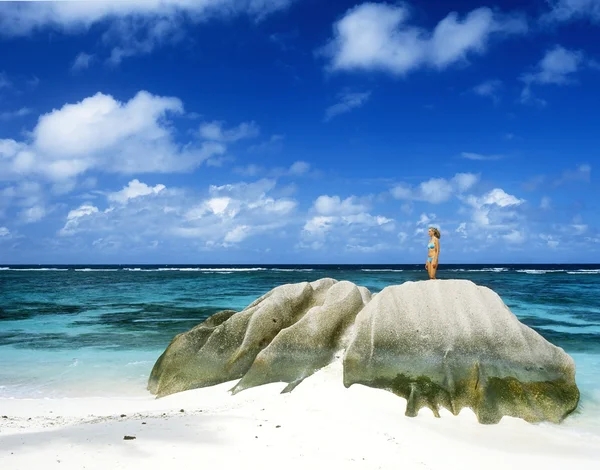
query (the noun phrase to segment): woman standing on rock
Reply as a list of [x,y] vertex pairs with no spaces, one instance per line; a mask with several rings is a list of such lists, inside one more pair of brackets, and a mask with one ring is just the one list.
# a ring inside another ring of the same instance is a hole
[[440,250],[439,240],[441,235],[438,229],[433,227],[429,227],[428,233],[430,237],[430,241],[428,245],[428,256],[425,268],[427,270],[430,279],[436,279],[436,273],[438,266],[438,262]]

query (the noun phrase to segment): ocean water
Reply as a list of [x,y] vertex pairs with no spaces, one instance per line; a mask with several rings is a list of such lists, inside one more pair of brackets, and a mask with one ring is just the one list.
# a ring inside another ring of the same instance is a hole
[[[389,285],[427,278],[423,265],[362,266],[354,265],[330,266],[23,266],[0,266],[0,398],[46,398],[96,396],[139,396],[147,394],[145,386],[153,364],[176,334],[186,331],[216,312],[225,309],[241,310],[259,296],[281,284],[315,280],[325,277],[351,281],[376,293]],[[514,265],[445,265],[437,272],[440,279],[467,279],[495,290],[518,318],[553,343],[565,349],[576,360],[577,382],[582,393],[580,408],[563,425],[600,435],[600,265],[550,265],[536,266]]]

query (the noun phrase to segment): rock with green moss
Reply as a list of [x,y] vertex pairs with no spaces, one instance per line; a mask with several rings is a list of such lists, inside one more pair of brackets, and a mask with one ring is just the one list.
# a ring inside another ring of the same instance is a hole
[[256,357],[281,331],[297,322],[312,308],[323,304],[328,291],[337,281],[330,279],[322,279],[311,283],[289,284],[277,287],[251,304],[246,309],[227,318],[222,314],[223,322],[212,322],[208,338],[203,334],[196,339],[196,329],[202,329],[202,325],[175,338],[154,366],[147,389],[159,397],[195,388],[203,387],[241,378],[251,367]]
[[294,389],[300,382],[321,368],[332,362],[336,353],[342,353],[350,339],[348,333],[357,315],[371,299],[370,291],[363,287],[358,287],[349,281],[342,281],[330,287],[322,305],[315,305],[310,309],[294,324],[280,332],[267,347],[261,351],[248,371],[233,389],[236,393],[247,388],[274,382],[287,382],[288,386],[284,389],[285,393]]
[[232,392],[274,382],[288,383],[283,391],[291,391],[308,376],[342,356],[344,385],[361,384],[385,389],[407,399],[406,415],[415,416],[422,407],[429,407],[437,417],[441,406],[456,414],[464,407],[472,408],[481,423],[496,423],[504,416],[516,416],[532,422],[547,420],[558,423],[576,408],[579,399],[573,360],[563,351],[520,322],[493,291],[464,280],[445,280],[414,282],[389,287],[373,297],[367,289],[345,281],[323,279],[314,282],[284,285],[274,289],[258,299],[241,312],[226,311],[218,313],[193,329],[176,337],[154,366],[148,385],[150,391],[159,397],[186,390],[239,379]]
[[577,407],[580,394],[575,383],[575,366],[571,357],[518,320],[494,291],[465,280],[438,280],[406,283],[385,288],[357,316],[354,335],[344,355],[344,383],[346,387],[357,383],[388,390],[407,399],[406,415],[415,416],[421,407],[429,407],[437,417],[440,406],[456,414],[464,407],[472,408],[481,423],[497,423],[504,416],[519,417],[531,422],[548,421],[559,422]]

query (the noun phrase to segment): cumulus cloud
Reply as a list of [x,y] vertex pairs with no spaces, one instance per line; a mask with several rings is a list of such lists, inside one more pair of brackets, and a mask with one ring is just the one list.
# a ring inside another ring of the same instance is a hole
[[289,169],[288,174],[292,176],[299,176],[304,175],[309,172],[311,168],[310,164],[304,161],[297,161],[293,163]]
[[272,194],[276,187],[276,181],[264,179],[250,183],[239,183],[210,186],[206,195],[202,196],[192,192],[176,188],[163,188],[159,185],[152,187],[139,182],[131,182],[120,192],[107,195],[107,202],[115,202],[115,194],[120,203],[102,210],[95,205],[87,203],[68,213],[65,225],[60,234],[64,236],[77,236],[91,235],[95,239],[128,241],[134,233],[138,243],[147,242],[148,246],[158,239],[172,244],[177,240],[185,239],[206,249],[216,249],[242,243],[248,238],[263,234],[277,237],[286,226],[294,223],[294,213],[298,202],[289,198],[276,198]]
[[241,225],[236,227],[225,235],[224,242],[227,243],[239,243],[246,239],[250,235],[251,231],[250,227],[245,225]]
[[260,129],[255,122],[242,123],[238,126],[230,129],[223,129],[223,121],[214,121],[201,124],[199,132],[201,137],[207,140],[219,142],[235,142],[239,140],[257,137],[260,133]]
[[80,52],[76,57],[70,69],[74,72],[80,71],[89,68],[95,59],[95,54],[88,54],[84,52]]
[[552,23],[570,21],[587,18],[594,22],[600,22],[600,0],[547,0],[551,7],[550,11],[542,16],[541,21],[547,23]]
[[153,194],[157,194],[161,191],[165,189],[165,186],[161,184],[157,184],[156,186],[152,187],[145,184],[136,179],[134,179],[127,184],[121,191],[109,194],[108,197],[109,200],[121,203],[126,203],[128,200],[139,197]]
[[338,97],[338,102],[325,110],[325,123],[331,120],[335,117],[361,107],[368,101],[371,95],[371,91],[362,93],[350,92],[342,92]]
[[67,219],[65,226],[60,230],[59,235],[70,235],[76,233],[79,227],[80,222],[85,220],[86,217],[89,217],[99,212],[98,208],[90,204],[84,204],[75,209],[68,212]]
[[356,247],[363,246],[356,243],[347,243],[357,233],[361,234],[361,239],[375,239],[378,233],[385,232],[392,232],[395,227],[393,219],[380,215],[373,215],[367,212],[369,206],[361,202],[354,195],[342,200],[339,196],[330,196],[324,195],[317,198],[314,203],[311,211],[314,215],[305,222],[301,235],[300,248],[319,250],[323,248],[330,242],[337,246]]
[[44,207],[40,205],[35,206],[31,207],[24,210],[19,213],[20,219],[25,223],[32,223],[37,222],[43,219],[46,215],[46,211]]
[[9,139],[0,139],[0,179],[18,179],[25,175],[40,175],[55,181],[69,180],[91,170],[122,174],[184,172],[193,170],[209,159],[224,155],[227,150],[227,144],[251,133],[254,127],[244,124],[230,131],[220,129],[221,141],[195,139],[188,142],[180,142],[175,137],[175,132],[167,120],[169,117],[182,115],[184,111],[182,102],[178,98],[156,96],[142,90],[127,102],[120,102],[111,96],[100,93],[74,104],[67,104],[40,117],[27,142],[19,142]]
[[495,188],[482,196],[478,198],[474,197],[471,197],[468,199],[474,206],[479,207],[489,205],[495,205],[501,207],[505,207],[523,204],[525,201],[507,193],[503,190],[499,188]]
[[524,242],[526,238],[523,232],[516,230],[512,230],[512,231],[508,233],[503,235],[502,238],[508,242],[514,244],[520,244]]
[[473,93],[479,96],[489,98],[497,104],[500,100],[500,94],[503,85],[501,81],[496,79],[492,79],[481,83],[473,88]]
[[13,119],[18,118],[24,117],[30,115],[34,111],[30,108],[24,107],[14,111],[9,111],[1,112],[0,115],[0,120],[5,121],[9,121]]
[[198,24],[214,17],[226,18],[236,16],[245,15],[257,21],[274,12],[288,7],[293,0],[130,0],[101,2],[85,1],[69,2],[65,1],[51,2],[0,2],[0,36],[23,36],[48,29],[69,34],[77,34],[87,32],[93,25],[108,25],[103,35],[103,43],[111,49],[109,62],[115,65],[127,57],[151,53],[156,47],[181,41],[184,36],[186,23]]
[[496,228],[502,229],[508,226],[503,222],[514,217],[514,213],[503,210],[522,205],[525,201],[507,193],[503,190],[499,188],[495,188],[479,197],[472,195],[462,199],[473,208],[472,220],[477,226],[491,229]]
[[452,179],[438,178],[433,178],[420,184],[417,188],[404,184],[397,185],[390,191],[393,197],[400,200],[406,200],[423,201],[435,204],[446,202],[454,195],[458,195],[471,189],[479,180],[479,175],[470,173],[457,173]]
[[543,240],[545,241],[547,246],[552,249],[556,249],[559,245],[560,243],[560,239],[553,235],[547,234],[540,234],[539,237]]
[[5,238],[9,238],[11,235],[11,233],[7,227],[2,226],[1,228],[0,226],[0,239]]
[[368,206],[359,202],[355,196],[349,197],[343,200],[338,196],[331,196],[323,195],[318,197],[314,203],[314,210],[321,215],[347,215],[358,214],[368,210]]
[[329,68],[334,71],[345,70],[379,70],[401,75],[422,67],[442,69],[458,62],[466,62],[470,55],[483,54],[492,39],[526,32],[528,27],[523,17],[515,15],[503,15],[486,7],[475,9],[462,18],[455,12],[448,14],[431,32],[409,24],[410,10],[406,4],[391,5],[383,3],[373,3],[367,2],[351,9],[333,26],[334,32],[333,39],[319,52],[330,59]]
[[533,72],[522,75],[521,78],[525,85],[521,93],[521,102],[525,104],[531,103],[545,105],[545,101],[534,97],[532,90],[533,85],[566,85],[575,83],[574,75],[583,68],[591,66],[593,63],[587,60],[581,51],[569,50],[559,45],[557,45],[547,51]]

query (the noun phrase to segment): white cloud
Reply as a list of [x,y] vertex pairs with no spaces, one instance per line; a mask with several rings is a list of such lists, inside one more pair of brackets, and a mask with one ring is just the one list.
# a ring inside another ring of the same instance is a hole
[[304,161],[297,161],[287,168],[279,167],[269,170],[261,166],[255,164],[251,164],[241,167],[234,168],[234,172],[243,176],[254,177],[264,173],[271,178],[290,177],[297,177],[314,174],[316,172],[311,172],[311,164]]
[[80,52],[76,57],[70,69],[75,72],[83,70],[89,68],[95,59],[95,54],[88,54],[84,52]]
[[501,155],[488,155],[476,153],[468,152],[462,152],[461,154],[462,158],[469,159],[467,160],[484,161],[492,161],[501,159],[504,157]]
[[[209,250],[220,250],[237,244],[244,246],[252,236],[268,246],[270,241],[292,236],[287,227],[295,227],[295,238],[304,221],[298,219],[295,213],[298,203],[293,199],[286,197],[274,197],[279,191],[274,180],[263,179],[259,181],[209,186],[201,193],[188,189],[147,185],[134,180],[119,192],[106,195],[105,206],[99,198],[93,203],[87,202],[64,214],[64,225],[59,235],[72,238],[72,243],[87,244],[90,249],[100,251],[117,249],[132,252],[155,248],[158,240],[162,250],[186,251]],[[111,204],[111,200],[125,203]],[[296,240],[288,240],[290,246]]]
[[455,231],[460,234],[462,238],[467,238],[468,234],[467,229],[467,225],[465,222],[461,222],[458,227]]
[[524,80],[529,83],[550,84],[567,84],[570,80],[570,76],[578,70],[583,60],[583,54],[578,51],[573,51],[566,49],[557,44],[555,47],[547,51],[545,55],[540,62],[535,73],[525,75]]
[[[319,250],[331,245],[332,250],[344,246],[349,249],[363,251],[360,246],[374,246],[379,243],[378,236],[383,232],[392,232],[395,227],[394,220],[381,215],[373,215],[367,212],[369,206],[360,202],[354,195],[343,200],[338,196],[330,196],[322,195],[313,204],[312,211],[317,214],[307,220],[301,234],[302,241],[298,247]],[[353,234],[360,234],[361,243],[353,243]]]
[[506,210],[522,205],[525,201],[507,193],[500,188],[496,188],[479,197],[471,195],[462,199],[473,208],[472,219],[475,224],[480,228],[504,230],[508,227],[504,220],[507,219],[514,219],[515,213]]
[[547,234],[540,234],[539,237],[543,240],[545,241],[547,246],[552,249],[556,249],[559,245],[560,244],[560,240],[555,237],[555,236]]
[[526,201],[522,199],[516,198],[515,196],[508,194],[499,188],[495,188],[480,198],[479,197],[478,204],[481,205],[496,205],[500,207],[506,207],[515,205],[519,205]]
[[418,226],[424,226],[429,227],[431,224],[436,218],[436,214],[430,214],[422,213],[419,219],[416,224]]
[[24,210],[19,213],[20,219],[25,223],[32,223],[37,222],[44,218],[46,214],[46,211],[44,207],[40,205],[35,206],[31,207]]
[[589,183],[591,176],[591,166],[588,164],[581,164],[574,170],[566,170],[562,173],[561,177],[554,181],[554,185],[557,186],[573,182],[584,182]]
[[84,33],[96,24],[109,25],[103,36],[103,43],[112,49],[109,62],[116,65],[126,57],[151,53],[155,48],[180,41],[185,36],[185,25],[188,21],[195,25],[214,17],[225,18],[242,15],[246,15],[258,21],[275,11],[287,8],[293,0],[129,0],[101,2],[87,1],[28,2],[14,3],[0,2],[0,36],[23,36],[48,29],[69,34]]
[[253,145],[248,148],[248,152],[253,153],[276,153],[281,151],[283,147],[283,142],[286,136],[274,134],[266,141]]
[[31,108],[24,107],[14,111],[7,111],[0,113],[0,120],[4,121],[8,121],[17,118],[24,117],[31,114],[33,112]]
[[[172,116],[183,115],[183,103],[177,98],[156,96],[142,90],[127,102],[119,102],[111,96],[100,93],[74,104],[67,104],[40,117],[37,125],[31,133],[30,142],[19,142],[9,139],[0,140],[0,179],[20,179],[24,175],[40,175],[56,181],[73,179],[90,170],[127,174],[138,173],[159,173],[192,171],[210,158],[225,155],[228,146],[223,142],[194,140],[190,142],[177,142],[173,130],[167,119]],[[232,141],[254,132],[254,125],[243,124],[231,131],[222,131],[223,140]]]
[[98,212],[98,208],[92,205],[88,204],[84,204],[74,210],[72,210],[68,213],[67,220],[72,220],[96,213]]
[[414,188],[405,184],[400,184],[391,189],[391,193],[394,198],[401,200],[411,200],[428,202],[433,204],[437,204],[448,201],[454,194],[460,194],[469,190],[479,181],[480,175],[469,173],[457,173],[452,179],[448,180],[444,178],[433,178],[427,181],[420,183],[418,187]]
[[67,220],[65,225],[59,232],[60,235],[70,235],[74,233],[78,230],[80,222],[87,217],[89,217],[99,212],[98,208],[90,204],[84,204],[76,209],[70,211],[67,216]]
[[333,216],[315,216],[307,221],[304,227],[304,231],[313,236],[320,236],[332,229],[334,225],[338,220],[338,218]]
[[520,244],[524,242],[526,238],[524,234],[520,231],[516,230],[512,230],[511,232],[502,236],[504,240],[508,241],[509,243],[516,244]]
[[371,91],[360,93],[344,92],[338,96],[338,102],[326,109],[324,121],[328,122],[335,117],[361,107],[368,101],[371,95]]
[[394,198],[402,200],[410,200],[413,196],[413,191],[410,186],[402,183],[397,185],[391,189],[391,193]]
[[499,102],[500,98],[500,92],[502,88],[502,82],[496,79],[492,79],[481,83],[473,88],[473,92],[479,96],[484,97],[491,98],[495,103]]
[[259,136],[260,130],[255,122],[242,123],[238,126],[231,129],[223,129],[223,121],[214,121],[201,124],[199,132],[201,137],[207,140],[218,142],[235,142],[244,139],[253,138]]
[[547,210],[551,209],[551,199],[548,197],[542,197],[540,204],[540,208],[543,210]]
[[21,208],[18,216],[21,221],[27,223],[39,220],[43,217],[42,211],[45,211],[46,199],[42,185],[36,182],[24,180],[17,184],[6,186],[0,190],[0,217],[4,216],[6,210],[10,208]]
[[134,179],[127,184],[121,191],[109,194],[108,199],[115,202],[126,203],[128,200],[139,197],[153,194],[157,194],[161,191],[165,189],[165,186],[161,184],[157,184],[156,186],[152,187],[145,184],[136,179]]
[[390,249],[389,245],[382,243],[370,245],[358,245],[350,244],[346,245],[346,251],[365,253],[375,253],[385,251]]
[[454,189],[451,183],[443,178],[434,178],[420,184],[419,188],[422,199],[428,202],[435,204],[447,201],[453,193]]
[[225,235],[224,242],[227,243],[239,243],[246,239],[250,235],[250,231],[251,231],[250,227],[245,225],[241,225],[236,227]]
[[586,60],[584,54],[580,51],[569,50],[559,45],[557,45],[547,51],[537,66],[534,72],[525,74],[521,78],[525,85],[521,93],[521,102],[545,105],[546,101],[533,97],[532,88],[533,84],[542,85],[567,85],[575,82],[573,77],[581,68],[593,66],[593,62]]
[[542,22],[560,22],[588,18],[595,22],[600,22],[600,0],[548,0],[548,2],[551,6],[552,10],[542,16]]
[[0,226],[0,238],[7,238],[11,236],[11,233],[7,227],[2,226],[1,228]]
[[322,195],[315,200],[313,207],[316,212],[321,215],[345,215],[358,214],[367,210],[368,210],[368,206],[359,202],[356,197],[352,196],[343,200],[338,196],[332,196]]
[[289,175],[294,176],[300,176],[305,174],[309,172],[311,167],[312,166],[308,163],[303,161],[297,161],[292,164],[289,170]]
[[380,70],[401,75],[421,67],[445,68],[457,62],[465,62],[469,55],[484,53],[491,38],[527,32],[527,26],[523,17],[502,15],[486,7],[473,10],[462,19],[456,13],[452,12],[439,22],[432,32],[407,24],[411,12],[406,4],[390,5],[382,3],[364,3],[347,11],[344,17],[334,24],[334,36],[321,52],[330,58],[329,69],[334,70]]

